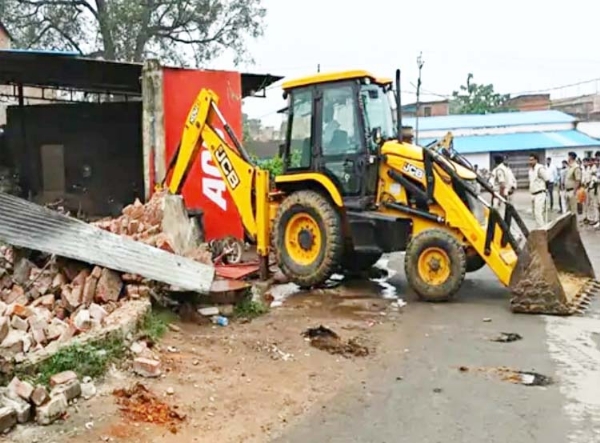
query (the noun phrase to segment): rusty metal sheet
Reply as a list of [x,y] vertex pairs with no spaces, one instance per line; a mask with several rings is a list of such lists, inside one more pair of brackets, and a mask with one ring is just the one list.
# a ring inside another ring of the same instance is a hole
[[140,242],[108,232],[77,219],[64,215],[11,195],[0,193],[0,240],[12,245],[66,257],[124,272],[138,274],[146,278],[204,294],[209,292],[215,273],[214,267],[158,249]]
[[223,278],[236,280],[240,280],[244,278],[254,274],[258,272],[260,267],[258,263],[239,263],[241,264],[215,265],[216,274]]

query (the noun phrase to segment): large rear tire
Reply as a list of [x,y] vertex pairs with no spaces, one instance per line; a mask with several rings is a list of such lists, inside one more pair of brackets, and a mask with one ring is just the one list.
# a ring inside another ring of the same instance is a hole
[[278,264],[284,274],[293,282],[303,288],[309,288],[323,284],[336,270],[341,262],[343,251],[343,242],[341,216],[334,206],[322,195],[314,191],[304,190],[292,193],[281,203],[274,221],[273,238],[273,244]]
[[419,234],[411,240],[406,250],[405,263],[405,272],[409,283],[420,299],[430,302],[442,302],[451,300],[460,288],[464,280],[466,271],[466,255],[463,247],[453,236],[441,229],[429,229]]

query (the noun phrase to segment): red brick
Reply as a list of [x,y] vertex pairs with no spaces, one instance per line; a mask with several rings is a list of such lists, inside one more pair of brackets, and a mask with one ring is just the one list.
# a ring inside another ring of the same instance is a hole
[[63,321],[55,317],[50,324],[46,326],[45,330],[45,334],[48,341],[52,341],[58,339],[63,333],[67,328],[67,324]]
[[41,406],[47,402],[50,398],[47,391],[45,387],[40,385],[35,388],[31,396],[31,400],[34,404],[36,406]]
[[63,287],[61,293],[61,299],[64,307],[68,312],[72,312],[76,310],[80,306],[82,302],[83,290],[83,286],[77,285],[70,288],[67,286]]
[[98,279],[90,275],[86,279],[83,289],[82,302],[85,307],[89,307],[92,302],[93,302],[95,295],[98,282]]
[[4,299],[4,301],[8,304],[10,304],[15,302],[21,297],[25,295],[24,290],[22,286],[15,284],[12,288],[10,292]]
[[91,275],[96,278],[98,279],[101,277],[103,268],[97,266],[93,268],[92,273]]
[[9,391],[17,395],[23,399],[29,401],[34,390],[33,386],[30,383],[19,380],[17,377],[14,377],[8,386]]
[[140,276],[136,274],[125,273],[124,275],[123,273],[121,277],[124,283],[138,283],[142,281],[143,281],[143,277]]
[[61,287],[67,283],[67,279],[64,274],[60,273],[59,273],[53,278],[51,286],[52,289],[56,289]]
[[161,365],[159,361],[143,358],[136,358],[133,363],[133,369],[135,373],[141,376],[150,378],[157,377],[161,375]]
[[82,269],[72,281],[73,285],[78,285],[82,286],[85,284],[86,278],[90,275],[90,271],[87,269]]
[[30,307],[19,304],[16,304],[13,308],[13,314],[19,317],[23,318],[27,318],[33,315],[34,313],[32,309]]
[[53,294],[47,294],[49,295],[45,295],[38,298],[32,302],[31,307],[35,307],[42,306],[46,307],[50,309],[54,306],[55,298]]
[[44,344],[48,341],[45,333],[46,322],[40,319],[35,316],[31,316],[28,320],[31,329],[30,333],[36,344]]
[[139,289],[138,285],[134,285],[130,284],[126,286],[126,295],[130,298],[135,299],[139,299],[140,296]]
[[102,274],[100,278],[96,289],[95,300],[101,302],[106,303],[110,301],[117,301],[121,292],[123,285],[123,283],[119,274],[108,269],[103,269]]
[[52,375],[49,380],[51,388],[56,386],[67,383],[78,379],[78,377],[76,373],[72,371],[65,371],[60,373]]

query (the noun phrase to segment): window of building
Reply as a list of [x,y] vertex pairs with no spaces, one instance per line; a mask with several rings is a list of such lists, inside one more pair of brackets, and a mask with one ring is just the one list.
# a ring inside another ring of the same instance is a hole
[[432,110],[431,106],[425,106],[424,109],[424,116],[427,117],[431,116],[432,114]]

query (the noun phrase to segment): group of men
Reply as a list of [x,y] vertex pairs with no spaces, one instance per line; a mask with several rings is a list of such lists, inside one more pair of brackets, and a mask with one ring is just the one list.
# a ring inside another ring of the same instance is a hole
[[[575,152],[569,152],[567,159],[562,161],[560,168],[553,164],[552,159],[547,158],[545,164],[541,162],[537,154],[533,153],[529,155],[529,191],[531,195],[532,212],[537,226],[542,228],[548,221],[548,210],[553,211],[555,199],[558,203],[558,213],[569,211],[576,215],[581,222],[600,229],[600,197],[598,189],[600,170],[600,151],[596,151],[594,157],[587,157],[582,160],[578,158]],[[502,156],[496,156],[494,160],[495,166],[491,173],[491,181],[494,188],[508,202],[517,187],[517,182],[511,169],[506,163],[506,158]]]

